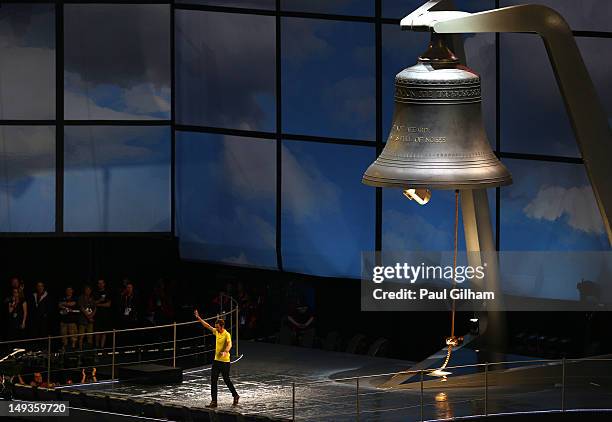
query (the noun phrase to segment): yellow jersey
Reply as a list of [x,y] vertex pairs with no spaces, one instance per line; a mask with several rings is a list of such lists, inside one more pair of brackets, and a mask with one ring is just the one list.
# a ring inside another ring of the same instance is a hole
[[220,333],[215,329],[213,329],[213,333],[215,334],[216,338],[216,344],[215,355],[214,360],[225,362],[230,362],[229,352],[224,356],[222,356],[222,353],[226,348],[229,341],[231,344],[231,336],[229,332],[224,329],[222,333]]

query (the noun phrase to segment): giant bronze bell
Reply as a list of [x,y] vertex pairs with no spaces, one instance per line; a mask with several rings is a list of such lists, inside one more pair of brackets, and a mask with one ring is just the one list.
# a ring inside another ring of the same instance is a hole
[[395,107],[392,126],[385,148],[374,163],[370,165],[363,177],[363,183],[379,187],[395,187],[420,191],[428,189],[462,189],[485,188],[509,184],[513,181],[509,172],[494,154],[487,139],[481,117],[481,78],[473,71],[460,63],[453,53],[446,45],[443,36],[433,33],[429,47],[419,58],[417,64],[400,72],[395,78]]

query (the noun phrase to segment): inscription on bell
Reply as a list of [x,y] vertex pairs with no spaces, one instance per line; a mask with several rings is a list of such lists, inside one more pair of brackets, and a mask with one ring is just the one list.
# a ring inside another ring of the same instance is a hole
[[430,135],[431,131],[429,127],[419,127],[395,124],[392,131],[395,132],[392,136],[392,141],[418,143],[443,143],[447,142],[447,138],[444,136],[436,136]]
[[419,127],[409,126],[400,124],[396,124],[395,123],[394,128],[396,131],[414,133],[425,133],[430,132],[430,128],[426,127]]

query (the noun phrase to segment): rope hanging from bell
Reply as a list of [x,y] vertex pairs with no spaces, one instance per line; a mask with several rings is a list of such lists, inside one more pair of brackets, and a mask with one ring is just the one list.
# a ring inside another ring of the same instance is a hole
[[[442,365],[437,369],[429,373],[429,375],[436,376],[441,376],[445,380],[450,373],[444,370],[447,366],[451,358],[453,347],[456,347],[459,343],[459,338],[455,336],[456,301],[452,298],[451,315],[451,329],[450,336],[446,338],[447,352],[446,357]],[[458,249],[458,233],[459,211],[459,190],[455,190],[455,203],[454,226],[454,241],[452,275],[452,285],[454,289],[456,286],[456,273]]]

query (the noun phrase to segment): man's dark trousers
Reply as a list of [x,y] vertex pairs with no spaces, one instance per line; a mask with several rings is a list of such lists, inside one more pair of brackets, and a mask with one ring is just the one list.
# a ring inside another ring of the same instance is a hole
[[218,382],[219,374],[221,374],[225,383],[230,391],[233,397],[237,397],[237,393],[231,380],[229,376],[230,368],[230,362],[222,362],[214,359],[211,371],[211,389],[212,401],[217,402],[217,386]]

